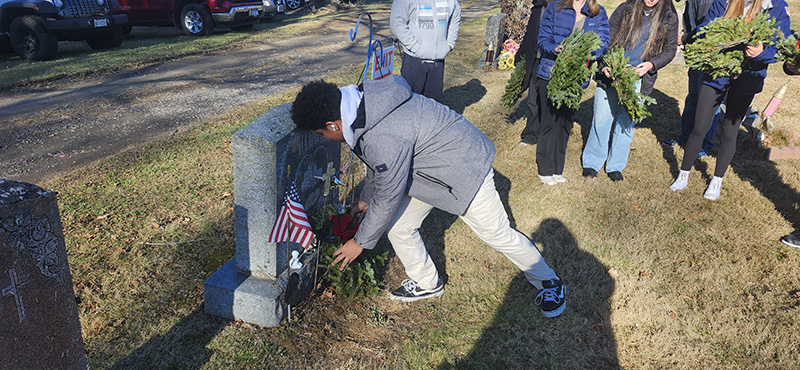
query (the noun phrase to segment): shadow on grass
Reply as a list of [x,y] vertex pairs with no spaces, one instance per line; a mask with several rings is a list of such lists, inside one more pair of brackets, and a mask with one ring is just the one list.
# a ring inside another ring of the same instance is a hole
[[[656,99],[657,104],[649,106],[648,108],[652,116],[645,119],[636,126],[639,128],[649,128],[662,149],[662,156],[669,166],[671,174],[676,177],[679,172],[679,168],[680,164],[675,155],[673,147],[662,145],[661,143],[668,140],[676,140],[680,134],[681,126],[681,111],[677,100],[656,89],[655,88],[651,96]],[[665,182],[671,183],[673,179],[665,179]]]
[[[791,223],[795,233],[800,232],[800,213],[796,207],[800,199],[800,193],[784,181],[775,162],[762,159],[766,157],[766,151],[759,141],[750,133],[740,130],[737,139],[737,146],[735,154],[730,166],[734,172],[743,180],[747,181],[767,199],[773,203],[775,208],[785,220]],[[725,196],[725,184],[723,183],[721,196]],[[713,168],[711,173],[707,177],[713,176]]]
[[461,86],[455,86],[449,88],[443,92],[443,99],[442,103],[446,105],[459,114],[463,114],[465,109],[469,106],[481,100],[485,96],[487,89],[482,84],[480,80],[474,78]]
[[569,228],[559,220],[551,218],[543,221],[530,238],[542,249],[544,257],[566,283],[567,289],[567,304],[565,312],[559,318],[545,318],[533,303],[536,292],[520,272],[509,285],[508,292],[490,324],[486,328],[470,352],[456,364],[442,363],[439,369],[568,368],[614,369],[619,368],[616,343],[610,323],[610,298],[616,285],[602,263],[590,253],[580,249]]
[[113,365],[110,369],[140,369],[144,368],[161,369],[201,369],[215,352],[207,348],[208,343],[216,337],[230,321],[224,319],[206,315],[203,310],[203,305],[198,305],[192,313],[182,319],[169,330],[166,334],[153,337],[130,354]]

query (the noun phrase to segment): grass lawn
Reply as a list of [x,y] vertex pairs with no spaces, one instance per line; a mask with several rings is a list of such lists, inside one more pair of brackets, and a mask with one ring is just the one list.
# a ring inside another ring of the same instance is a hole
[[[477,70],[488,14],[462,25],[458,45],[447,61],[445,100],[496,142],[496,184],[509,209],[514,226],[536,242],[546,259],[567,284],[567,309],[560,318],[546,320],[532,303],[535,292],[509,261],[483,244],[458,218],[434,211],[423,226],[423,236],[440,271],[448,283],[443,297],[415,303],[392,302],[382,295],[350,300],[323,289],[293,311],[292,321],[271,329],[204,315],[202,283],[234,254],[230,136],[269,108],[292,100],[295,90],[223,114],[196,126],[189,132],[136,149],[41,185],[57,191],[87,350],[92,368],[198,369],[287,368],[543,369],[676,368],[791,369],[800,365],[800,252],[777,242],[781,235],[800,229],[798,160],[764,161],[764,150],[744,129],[740,133],[737,153],[725,178],[720,199],[714,203],[701,198],[714,167],[714,156],[700,159],[684,192],[667,190],[678,171],[682,150],[661,146],[660,141],[677,137],[686,86],[686,69],[677,61],[659,72],[652,115],[636,128],[624,182],[612,183],[602,172],[596,179],[582,179],[580,156],[591,122],[594,86],[590,86],[577,115],[567,151],[566,184],[543,186],[536,177],[535,146],[517,145],[525,121],[522,107],[511,113],[501,108],[500,97],[510,73]],[[800,133],[799,104],[791,98],[798,82],[791,80],[790,91],[775,117],[776,126]],[[762,108],[787,77],[774,65],[763,92],[753,103]],[[401,265],[393,258],[384,274],[387,292],[405,277]],[[334,73],[327,79],[340,84],[353,83],[360,70],[351,69]]]

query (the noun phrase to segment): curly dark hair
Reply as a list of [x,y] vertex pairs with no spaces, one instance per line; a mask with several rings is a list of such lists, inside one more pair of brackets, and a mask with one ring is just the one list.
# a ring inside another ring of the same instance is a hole
[[335,84],[326,82],[321,79],[306,83],[296,97],[291,109],[291,117],[298,129],[305,130],[313,130],[325,128],[325,122],[335,121],[341,118],[340,106],[341,100],[341,93]]

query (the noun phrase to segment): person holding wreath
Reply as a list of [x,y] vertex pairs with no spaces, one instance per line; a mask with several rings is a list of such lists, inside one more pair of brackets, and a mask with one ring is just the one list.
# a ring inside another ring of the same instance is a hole
[[[601,47],[591,53],[594,58],[602,57],[608,46],[609,32],[607,15],[604,8],[598,4],[597,0],[560,0],[550,2],[546,7],[541,20],[538,41],[541,57],[537,72],[537,89],[540,117],[539,140],[536,151],[536,159],[539,177],[544,184],[553,185],[568,180],[562,175],[566,156],[566,149],[572,124],[573,110],[564,106],[557,108],[548,97],[548,85],[556,58],[564,49],[562,42],[576,30],[595,33],[600,37]],[[588,80],[581,83],[584,90],[588,85]]]
[[[609,24],[611,38],[610,45],[624,48],[624,56],[629,59],[627,68],[631,67],[640,78],[636,85],[636,89],[645,95],[651,95],[657,75],[657,71],[668,64],[676,55],[678,35],[678,15],[671,0],[627,0],[612,13]],[[621,103],[612,82],[609,66],[601,59],[598,63],[600,70],[595,77],[597,84],[594,102],[594,113],[591,129],[582,155],[583,169],[583,176],[594,177],[605,163],[605,170],[612,181],[623,181],[622,170],[626,167],[635,123]]]
[[[775,45],[765,47],[762,42],[757,45],[746,45],[744,52],[745,59],[741,74],[712,78],[708,73],[704,73],[703,85],[698,96],[694,128],[686,143],[686,148],[678,176],[669,189],[675,191],[683,190],[688,184],[688,179],[691,168],[699,154],[704,137],[708,131],[717,109],[727,96],[726,111],[720,123],[722,138],[718,153],[714,174],[704,194],[704,198],[716,201],[719,197],[723,177],[735,153],[737,137],[740,125],[748,111],[755,95],[763,89],[768,65],[777,61],[776,56],[777,50]],[[727,19],[740,18],[750,21],[760,12],[764,12],[779,23],[778,28],[785,38],[790,35],[790,20],[788,12],[788,6],[784,0],[714,0],[701,29],[715,19],[723,17]]]

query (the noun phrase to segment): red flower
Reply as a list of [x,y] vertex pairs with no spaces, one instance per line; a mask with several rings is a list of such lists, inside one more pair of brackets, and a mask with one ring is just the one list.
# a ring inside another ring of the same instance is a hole
[[800,48],[800,40],[798,40],[796,44],[796,46],[799,50]]
[[338,237],[344,242],[345,242],[353,238],[358,229],[359,226],[352,217],[347,214],[341,215],[330,215],[333,225],[333,234]]

